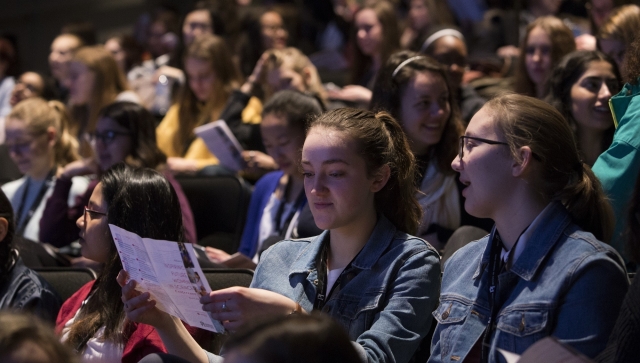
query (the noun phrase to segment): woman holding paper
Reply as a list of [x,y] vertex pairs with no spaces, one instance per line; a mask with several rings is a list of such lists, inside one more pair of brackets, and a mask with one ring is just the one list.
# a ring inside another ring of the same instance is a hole
[[[285,316],[317,310],[325,312],[345,327],[363,362],[409,362],[429,329],[439,290],[439,258],[437,252],[425,241],[407,234],[416,231],[421,215],[421,209],[415,197],[414,172],[414,159],[401,126],[385,112],[376,113],[351,109],[339,109],[321,115],[312,122],[302,149],[302,166],[305,190],[317,227],[327,230],[317,237],[282,241],[265,251],[257,268],[250,288],[237,287],[216,291],[201,299],[204,311],[209,311],[229,330],[234,331],[246,322],[265,315]],[[128,319],[147,322],[156,326],[170,352],[193,362],[220,361],[220,357],[209,355],[195,344],[178,321],[157,309],[148,294],[135,293],[135,281],[126,283],[125,273],[119,276]]]
[[[61,336],[63,342],[81,354],[84,361],[119,362],[136,362],[149,353],[165,351],[164,345],[152,326],[126,321],[116,276],[123,267],[112,239],[108,225],[112,224],[143,237],[171,241],[184,241],[182,221],[178,199],[170,183],[159,173],[150,169],[132,169],[121,164],[104,172],[81,216],[77,221],[80,232],[81,253],[84,257],[99,262],[102,266],[101,272],[96,280],[88,283],[65,302],[60,310],[56,324],[56,330]],[[205,337],[206,332],[190,329],[199,339]]]
[[[182,90],[177,103],[171,107],[156,130],[158,147],[168,156],[167,164],[170,170],[177,172],[195,172],[206,166],[218,164],[218,160],[210,153],[202,139],[195,137],[193,130],[196,127],[218,119],[234,89],[239,87],[241,82],[239,72],[223,39],[214,35],[203,35],[196,38],[187,50],[184,63],[187,85]],[[261,104],[259,100],[252,97],[242,112],[242,122],[249,124],[256,124],[260,122]],[[239,142],[245,141],[239,136]]]

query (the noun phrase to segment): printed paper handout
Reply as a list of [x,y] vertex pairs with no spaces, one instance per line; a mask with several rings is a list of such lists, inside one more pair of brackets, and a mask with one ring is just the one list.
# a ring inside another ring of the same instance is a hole
[[588,363],[593,362],[567,345],[562,343],[553,337],[549,336],[538,341],[529,347],[521,356],[498,348],[497,349],[503,356],[507,363]]
[[237,139],[233,134],[224,120],[218,120],[198,127],[194,129],[194,133],[198,136],[203,139],[210,152],[218,158],[220,164],[235,171],[239,171],[245,167],[243,158],[241,154],[243,149]]
[[129,277],[137,282],[136,290],[150,293],[152,298],[157,301],[157,307],[166,312],[181,319],[189,325],[220,333],[224,332],[224,328],[220,322],[212,318],[210,314],[202,310],[202,305],[199,301],[200,297],[208,294],[211,289],[198,263],[196,255],[190,243],[185,243],[144,238],[111,224],[109,226],[125,271],[129,274]]

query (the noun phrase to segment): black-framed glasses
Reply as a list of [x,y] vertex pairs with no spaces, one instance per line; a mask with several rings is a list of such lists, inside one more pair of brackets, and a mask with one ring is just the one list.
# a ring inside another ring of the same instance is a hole
[[507,145],[508,147],[508,143],[499,141],[491,140],[477,137],[462,135],[464,136],[460,136],[459,141],[459,152],[458,157],[459,155],[460,160],[462,160],[464,153],[465,143],[465,139],[469,139],[482,142],[487,144],[494,145]]
[[107,213],[102,212],[90,209],[86,206],[84,208],[84,214],[83,216],[85,225],[86,225],[87,219],[87,215],[88,213],[91,219],[95,219],[100,217],[103,216],[107,216]]
[[122,136],[128,136],[131,134],[127,132],[122,132],[111,130],[107,130],[102,132],[87,133],[87,138],[89,142],[93,143],[98,140],[102,142],[104,145],[108,145],[112,143],[117,137]]

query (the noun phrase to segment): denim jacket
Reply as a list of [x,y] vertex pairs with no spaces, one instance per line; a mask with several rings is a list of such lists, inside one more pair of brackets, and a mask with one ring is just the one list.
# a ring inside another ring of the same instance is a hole
[[[408,362],[429,330],[432,320],[430,315],[436,306],[440,286],[439,259],[437,252],[425,241],[397,230],[387,218],[379,214],[377,223],[366,245],[343,273],[344,280],[339,291],[331,295],[322,309],[344,327],[365,362]],[[281,241],[265,251],[257,268],[251,286],[276,292],[297,302],[307,311],[312,311],[316,295],[317,276],[316,259],[323,241],[331,237],[326,230],[319,236],[302,239]]]
[[[523,252],[510,269],[499,274],[496,298],[501,304],[496,316],[497,325],[490,339],[489,362],[505,362],[504,358],[497,352],[497,348],[520,354],[537,341],[547,336],[553,336],[591,358],[603,350],[611,332],[628,286],[624,264],[613,248],[598,241],[592,234],[583,231],[571,221],[570,215],[561,203],[554,202],[526,243]],[[439,306],[433,314],[438,322],[432,342],[430,363],[445,362],[462,362],[483,334],[487,325],[490,313],[489,293],[490,273],[488,269],[491,241],[495,233],[495,228],[490,235],[469,244],[455,253],[445,265]]]

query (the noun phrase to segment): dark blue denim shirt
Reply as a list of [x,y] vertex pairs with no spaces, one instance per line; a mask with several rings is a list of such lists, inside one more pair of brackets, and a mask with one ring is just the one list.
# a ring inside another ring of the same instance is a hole
[[[331,295],[322,310],[330,315],[345,328],[364,361],[372,362],[408,362],[429,330],[432,319],[430,315],[436,306],[440,285],[440,268],[438,253],[425,241],[397,230],[387,218],[379,214],[377,223],[367,243],[343,274],[346,281],[338,292]],[[316,294],[317,278],[316,257],[324,240],[330,238],[326,231],[319,236],[303,239],[282,241],[276,244],[264,253],[256,270],[251,287],[273,291],[297,301],[306,311],[312,311]]]
[[[509,270],[499,275],[496,297],[503,302],[497,314],[497,328],[493,331],[490,342],[489,362],[505,362],[504,358],[497,352],[497,348],[520,354],[537,341],[548,336],[553,336],[591,358],[604,349],[629,285],[622,259],[613,248],[597,240],[592,234],[579,229],[561,203],[555,201],[548,213],[544,214],[537,228],[532,234],[520,256]],[[439,307],[433,314],[438,323],[432,342],[430,363],[463,361],[485,330],[490,312],[489,288],[490,274],[488,270],[491,242],[496,229],[489,236],[471,243],[455,253],[445,264]]]

